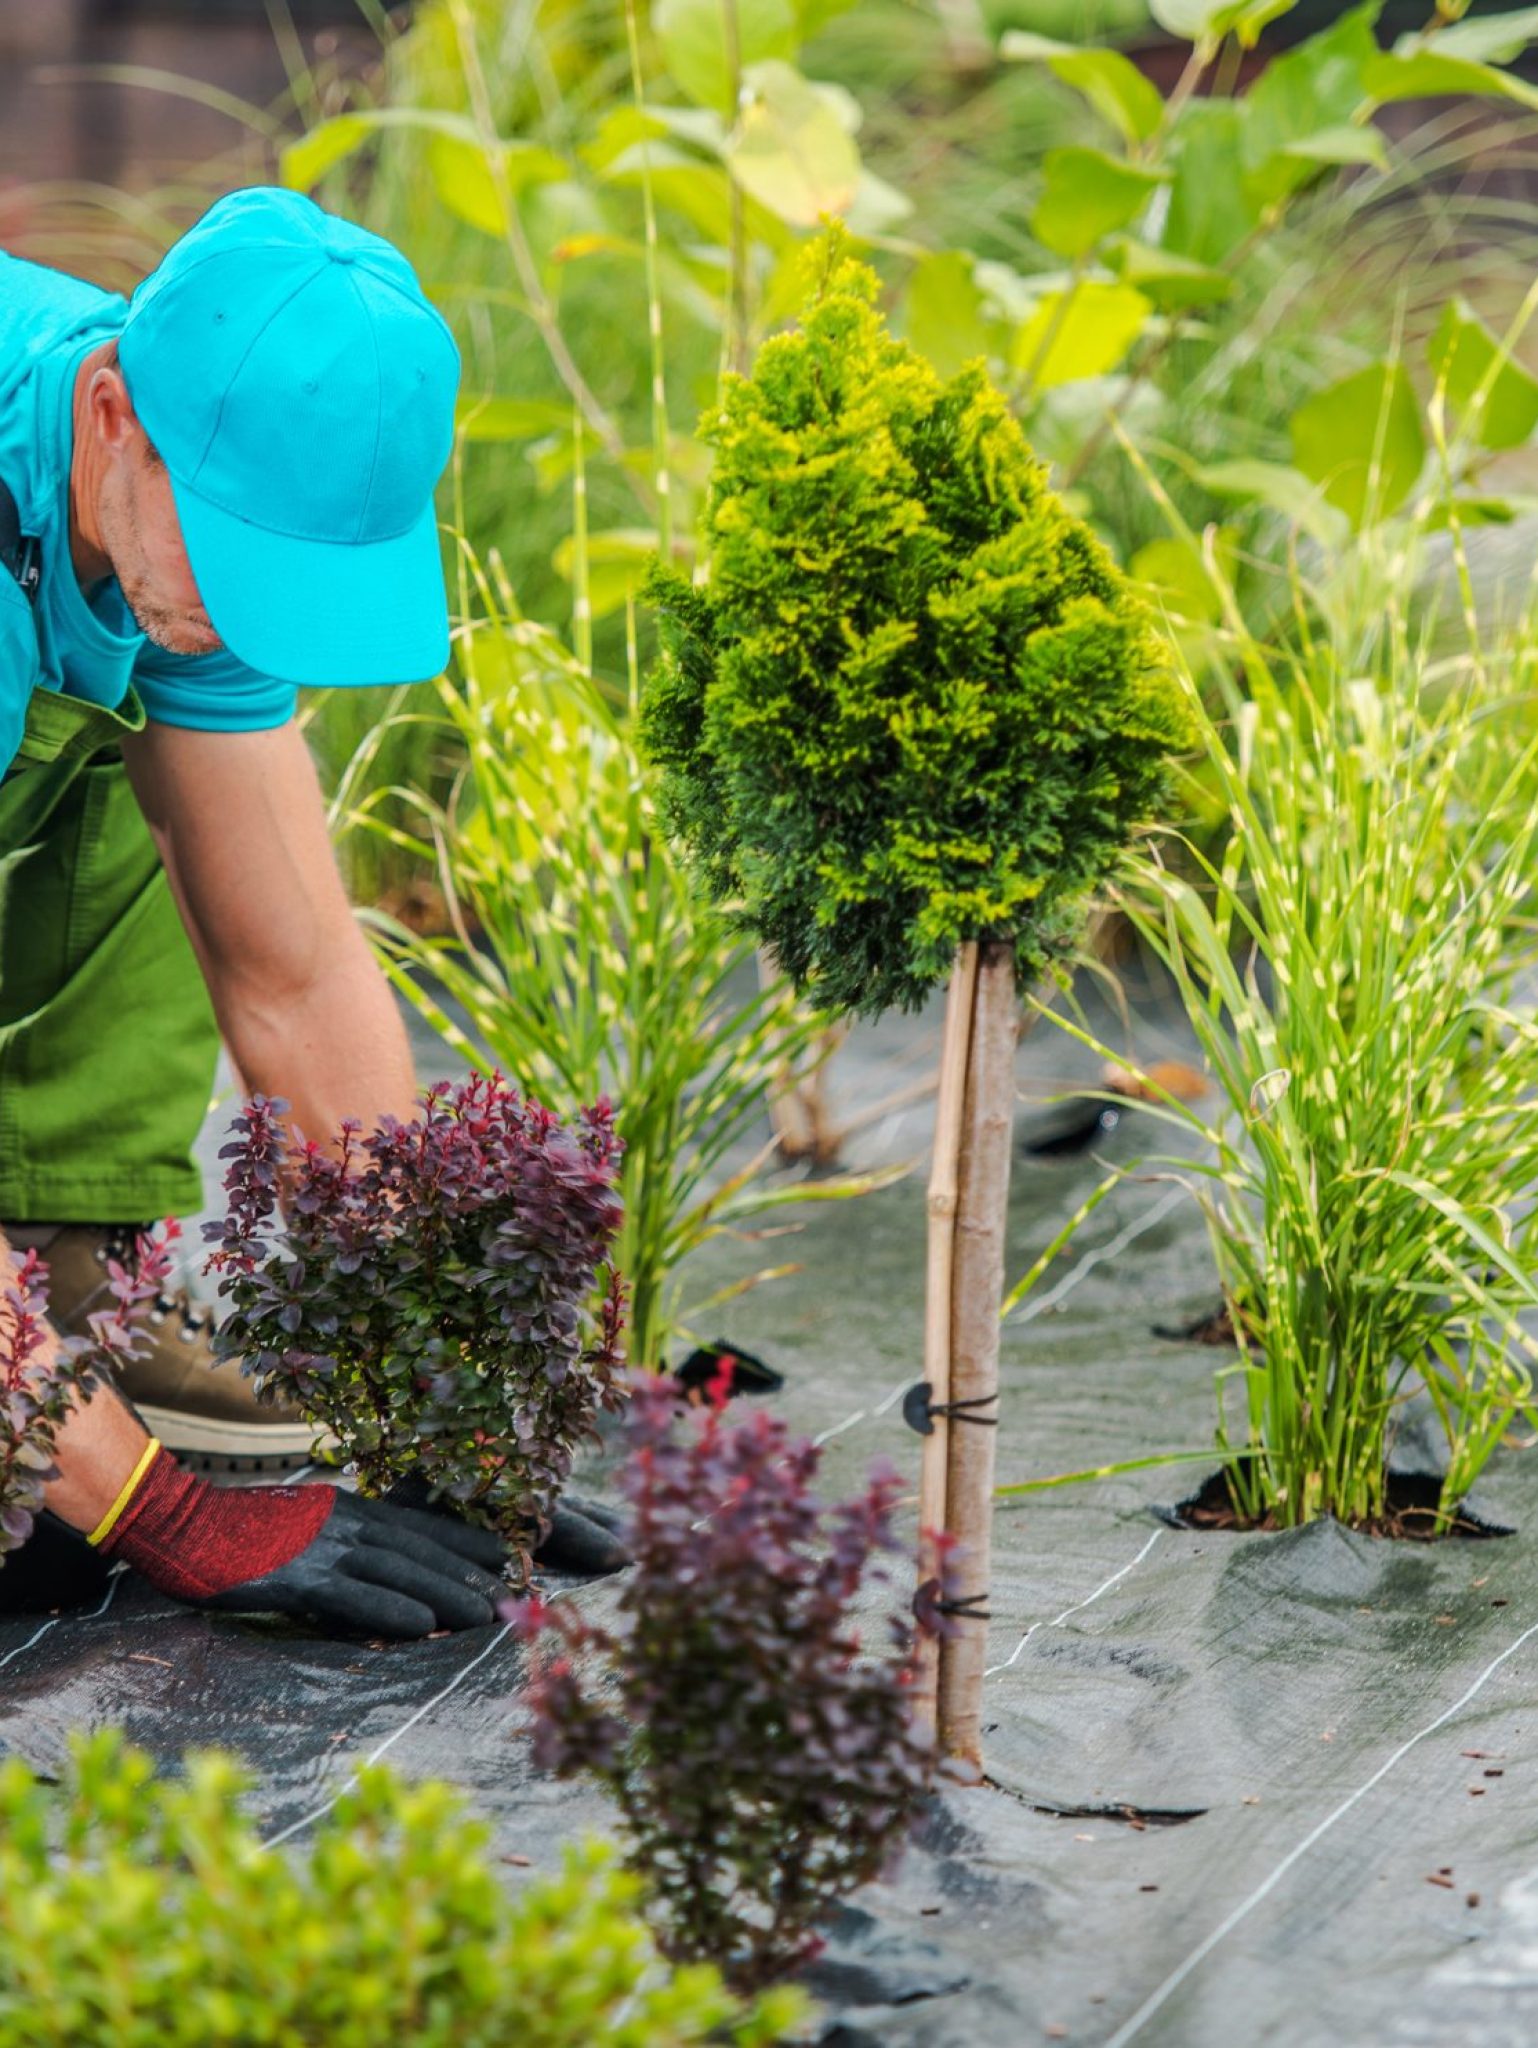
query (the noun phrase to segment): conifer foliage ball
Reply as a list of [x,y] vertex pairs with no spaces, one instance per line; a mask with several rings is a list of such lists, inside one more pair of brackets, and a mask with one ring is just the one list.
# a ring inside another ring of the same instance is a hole
[[1012,938],[1022,980],[1033,978],[1076,939],[1085,901],[1165,794],[1168,755],[1185,742],[1183,718],[1152,616],[1088,527],[1065,509],[981,363],[947,381],[883,324],[874,272],[849,258],[835,233],[808,252],[809,301],[797,327],[764,343],[750,378],[732,377],[701,431],[716,453],[708,510],[709,580],[697,588],[668,568],[654,570],[647,592],[660,617],[661,652],[643,694],[643,739],[660,770],[661,819],[740,926],[769,948],[801,991],[824,1005],[873,1015],[892,1005],[914,1010],[949,972],[957,943],[970,938]]

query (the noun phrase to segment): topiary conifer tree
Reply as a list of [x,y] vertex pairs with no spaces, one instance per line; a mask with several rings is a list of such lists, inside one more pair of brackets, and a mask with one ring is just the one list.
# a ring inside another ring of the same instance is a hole
[[[1019,986],[1070,954],[1090,897],[1165,796],[1169,756],[1185,739],[1182,714],[1152,615],[1089,528],[1066,510],[981,363],[946,381],[882,321],[875,273],[851,259],[837,230],[807,252],[808,301],[796,326],[763,344],[750,377],[729,377],[700,430],[716,454],[707,508],[708,582],[657,568],[647,590],[659,616],[661,651],[642,698],[642,737],[661,769],[660,816],[741,928],[754,934],[811,1000],[870,1016],[894,1006],[912,1010],[951,977],[932,1179],[926,1361],[932,1404],[995,1398]],[[929,1526],[949,1525],[966,1541],[974,1605],[986,1587],[994,1432],[937,1419],[924,1451]],[[940,1720],[946,1748],[975,1758],[985,1626],[976,1618],[943,1645]]]

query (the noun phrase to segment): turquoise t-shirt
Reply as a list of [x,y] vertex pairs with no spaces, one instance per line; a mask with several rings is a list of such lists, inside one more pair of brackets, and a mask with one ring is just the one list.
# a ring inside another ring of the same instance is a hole
[[[133,685],[150,719],[199,730],[246,731],[280,726],[294,714],[295,687],[256,672],[228,652],[183,657],[160,649],[140,632],[114,578],[97,587],[88,603],[74,571],[69,548],[68,496],[75,375],[84,357],[120,332],[127,311],[125,299],[56,271],[0,253],[0,474],[17,501],[22,531],[40,541],[41,583],[25,639],[14,588],[0,591],[0,773],[14,757],[32,687],[46,687],[115,710]],[[0,568],[0,584],[13,582]]]

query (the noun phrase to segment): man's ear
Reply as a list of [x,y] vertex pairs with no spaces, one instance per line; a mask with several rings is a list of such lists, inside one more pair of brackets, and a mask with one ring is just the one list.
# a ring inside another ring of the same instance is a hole
[[143,432],[134,410],[120,369],[111,364],[105,364],[92,371],[86,394],[86,412],[93,431],[104,452],[119,453],[128,449]]

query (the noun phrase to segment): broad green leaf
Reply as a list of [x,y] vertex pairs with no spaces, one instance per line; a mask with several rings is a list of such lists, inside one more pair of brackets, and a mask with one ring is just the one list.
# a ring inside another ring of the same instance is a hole
[[1322,484],[1330,501],[1340,507],[1357,527],[1391,513],[1414,488],[1424,459],[1425,445],[1421,414],[1408,376],[1401,364],[1385,362],[1368,366],[1312,396],[1291,416],[1290,429],[1295,462],[1302,472]]
[[[1438,29],[1430,46],[1440,53],[1487,64],[1502,65],[1515,61],[1538,36],[1538,6],[1499,14],[1474,17]],[[1403,52],[1414,47],[1419,38],[1408,34],[1396,43],[1396,50]]]
[[[1222,598],[1199,548],[1183,537],[1165,537],[1146,544],[1132,556],[1128,570],[1135,579],[1153,587],[1174,617],[1190,623],[1212,623],[1222,616]],[[1233,535],[1225,531],[1219,536],[1218,551],[1220,560],[1233,558]]]
[[858,0],[796,0],[795,12],[798,40],[803,43],[809,40],[831,21],[850,11]]
[[791,0],[657,0],[652,10],[652,21],[670,76],[697,105],[712,109],[730,121],[734,113],[724,8],[728,3],[734,5],[740,71],[767,59],[793,57],[798,45],[797,21]]
[[606,111],[591,141],[582,147],[580,155],[594,169],[603,173],[619,158],[643,142],[657,142],[674,139],[718,156],[724,147],[726,130],[722,118],[710,109],[654,106],[640,107],[628,103]]
[[1459,497],[1441,502],[1432,508],[1425,522],[1426,531],[1442,531],[1456,523],[1462,527],[1510,524],[1518,515],[1519,507],[1510,500],[1482,496],[1478,497]]
[[906,337],[946,378],[955,374],[969,360],[992,353],[991,330],[983,294],[974,273],[972,258],[964,251],[950,250],[925,256],[915,266],[908,283],[905,302]]
[[1180,117],[1173,145],[1174,175],[1162,245],[1195,261],[1214,266],[1221,264],[1257,226],[1261,208],[1247,189],[1241,173],[1248,102],[1205,99],[1189,102]]
[[743,103],[738,125],[727,146],[728,169],[742,189],[778,218],[796,227],[814,228],[824,214],[842,214],[853,201],[860,180],[860,156],[836,103],[787,64],[773,61],[755,65],[744,76]]
[[1320,486],[1291,466],[1252,459],[1244,459],[1200,467],[1193,475],[1196,482],[1213,493],[1266,504],[1324,545],[1333,547],[1346,539],[1347,523],[1338,508],[1328,502]]
[[1142,292],[1125,285],[1091,281],[1067,290],[1048,293],[1017,331],[1011,351],[1011,365],[1029,379],[1032,392],[1050,389],[1055,385],[1103,375],[1117,367],[1141,332],[1153,308]]
[[1005,59],[1045,63],[1061,81],[1080,93],[1129,142],[1146,141],[1158,129],[1165,105],[1158,91],[1127,57],[1117,50],[1079,47],[1026,31],[1010,30],[1003,37],[998,48]]
[[1230,33],[1236,34],[1243,48],[1253,48],[1264,26],[1289,12],[1298,0],[1150,0],[1150,11],[1155,21],[1169,33],[1209,47]]
[[1331,27],[1272,60],[1245,96],[1247,115],[1242,141],[1244,166],[1251,171],[1291,145],[1320,133],[1352,125],[1370,102],[1365,80],[1367,66],[1379,53],[1372,25],[1379,8],[1376,0],[1353,9]]
[[[658,536],[654,530],[624,528],[590,533],[587,538],[587,561],[590,604],[593,618],[601,618],[619,610],[638,587],[658,549]],[[570,584],[573,579],[575,568],[575,540],[569,535],[556,549],[552,558],[554,570]]]
[[499,238],[507,234],[507,200],[532,183],[567,179],[570,170],[560,157],[536,145],[520,142],[504,142],[488,145],[450,133],[432,133],[428,141],[428,166],[438,195],[450,212],[485,233]]
[[1123,281],[1139,289],[1161,310],[1174,311],[1224,300],[1232,294],[1233,280],[1230,274],[1129,237],[1119,237],[1107,246],[1106,259]]
[[1088,253],[1103,236],[1128,225],[1145,206],[1152,191],[1166,181],[1168,174],[1136,166],[1096,150],[1076,146],[1049,150],[1044,161],[1045,186],[1031,219],[1032,231],[1045,246],[1062,255],[1074,258]]
[[411,108],[384,108],[343,113],[316,125],[301,138],[285,147],[280,154],[279,170],[282,183],[291,189],[309,190],[331,169],[381,131],[393,129],[412,130],[455,137],[473,146],[477,139],[475,127],[465,116],[442,110]]
[[1348,126],[1323,130],[1285,145],[1246,177],[1247,190],[1256,201],[1269,207],[1311,184],[1323,170],[1361,163],[1386,172],[1389,160],[1383,137],[1375,128]]
[[858,238],[870,238],[885,234],[914,213],[913,202],[902,192],[867,169],[862,167],[852,200],[846,210],[844,217],[851,232]]
[[1370,96],[1381,104],[1406,99],[1466,95],[1507,97],[1531,108],[1538,108],[1538,88],[1512,73],[1468,59],[1440,54],[1434,43],[1417,51],[1380,53],[1366,66],[1365,81]]
[[498,396],[471,397],[462,395],[456,406],[456,424],[463,439],[470,442],[521,441],[552,432],[562,432],[571,428],[572,414],[570,405],[548,401]]
[[1466,411],[1482,381],[1489,375],[1491,381],[1474,431],[1481,445],[1491,449],[1513,448],[1527,441],[1538,426],[1538,379],[1508,357],[1503,360],[1500,344],[1465,299],[1454,296],[1444,308],[1427,350],[1432,371],[1458,409]]

